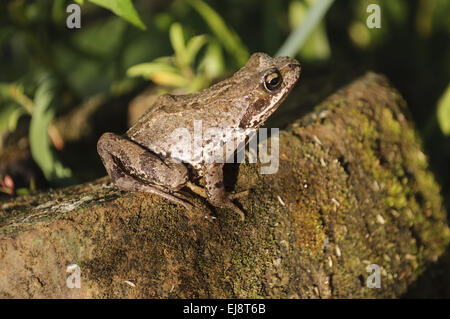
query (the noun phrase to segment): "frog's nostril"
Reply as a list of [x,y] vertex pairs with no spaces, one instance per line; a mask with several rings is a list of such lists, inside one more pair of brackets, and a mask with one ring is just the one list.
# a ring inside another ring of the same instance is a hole
[[298,63],[290,63],[292,64],[288,64],[288,70],[293,73],[296,74],[296,77],[299,77],[301,72],[301,65]]

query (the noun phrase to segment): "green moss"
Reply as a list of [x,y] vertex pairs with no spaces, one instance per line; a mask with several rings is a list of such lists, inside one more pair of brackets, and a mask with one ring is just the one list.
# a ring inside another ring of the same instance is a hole
[[400,139],[404,134],[402,134],[402,129],[400,123],[396,120],[394,119],[392,110],[388,108],[384,108],[380,107],[381,110],[382,108],[382,113],[380,121],[380,124],[383,131],[383,135],[390,139],[393,142],[398,142]]

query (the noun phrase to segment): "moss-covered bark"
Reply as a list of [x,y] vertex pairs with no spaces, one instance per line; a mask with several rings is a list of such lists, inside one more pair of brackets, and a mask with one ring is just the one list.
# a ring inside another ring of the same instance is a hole
[[[121,192],[112,187],[106,177],[95,182],[31,196],[18,197],[13,201],[0,203],[0,297],[158,297],[227,297],[258,298],[395,297],[403,295],[424,270],[444,252],[450,238],[445,212],[437,185],[430,171],[418,137],[406,116],[406,105],[397,91],[391,88],[384,77],[370,73],[328,98],[312,113],[301,119],[280,134],[280,162],[277,174],[261,175],[257,164],[241,164],[236,179],[235,190],[252,189],[251,195],[239,201],[247,214],[246,222],[241,222],[234,212],[224,209],[215,211],[215,219],[210,220],[150,194]],[[81,289],[66,287],[66,266],[77,263],[81,269]],[[377,263],[381,268],[381,288],[368,288],[366,266]]]

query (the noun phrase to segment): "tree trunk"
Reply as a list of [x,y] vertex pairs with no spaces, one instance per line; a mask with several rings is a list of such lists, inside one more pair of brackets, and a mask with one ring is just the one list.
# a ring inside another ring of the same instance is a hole
[[[88,183],[0,202],[0,296],[10,298],[57,298],[66,297],[89,298],[260,298],[398,297],[405,294],[410,286],[428,266],[444,253],[450,234],[439,188],[430,170],[419,139],[408,117],[405,101],[383,76],[369,73],[330,97],[310,113],[279,134],[279,170],[274,174],[260,174],[260,164],[230,165],[225,174],[232,179],[225,182],[237,191],[251,188],[250,196],[238,200],[248,216],[243,223],[231,209],[216,209],[212,220],[195,211],[188,212],[183,208],[154,195],[119,191],[105,178]],[[68,265],[78,264],[80,272],[80,288],[68,288],[76,274],[66,272]]]

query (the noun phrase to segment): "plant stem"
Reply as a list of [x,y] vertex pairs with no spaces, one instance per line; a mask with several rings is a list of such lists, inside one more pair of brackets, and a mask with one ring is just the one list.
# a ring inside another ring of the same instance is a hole
[[34,107],[34,105],[33,101],[22,92],[17,86],[11,84],[10,89],[10,94],[11,98],[24,108],[30,115],[32,115]]
[[293,31],[291,33],[287,39],[275,55],[276,56],[294,56],[301,48],[305,42],[308,38],[308,37],[318,24],[334,1],[335,0],[317,0],[312,6],[309,11],[303,23],[302,23]]

